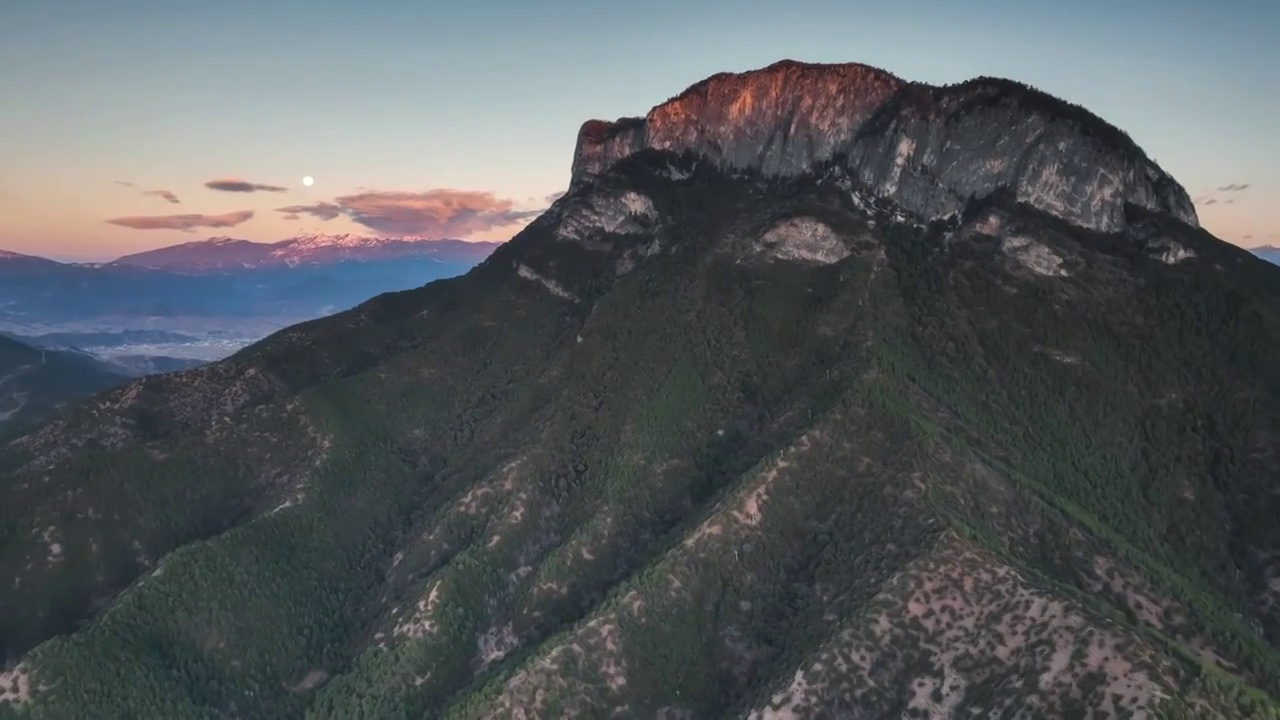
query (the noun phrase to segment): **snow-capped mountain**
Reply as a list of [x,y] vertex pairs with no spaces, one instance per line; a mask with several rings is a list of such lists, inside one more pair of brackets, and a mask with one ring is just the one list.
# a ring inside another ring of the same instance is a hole
[[139,331],[172,331],[221,344],[227,337],[254,340],[289,324],[344,310],[380,294],[419,287],[434,280],[463,274],[489,255],[498,244],[412,238],[383,238],[354,235],[303,235],[268,244],[233,238],[217,237],[137,254],[104,263],[66,263],[4,251],[0,258],[0,331],[26,336],[65,332],[81,336]]
[[217,237],[162,248],[119,258],[112,264],[161,268],[191,272],[206,272],[353,261],[370,261],[412,256],[426,256],[436,258],[443,262],[478,262],[494,250],[499,243],[485,242],[472,242],[450,239],[436,240],[414,237],[389,238],[348,234],[306,234],[271,243],[261,243],[226,237]]

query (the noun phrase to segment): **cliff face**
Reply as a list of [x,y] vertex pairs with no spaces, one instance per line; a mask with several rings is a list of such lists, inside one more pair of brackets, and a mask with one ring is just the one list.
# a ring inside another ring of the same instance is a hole
[[738,74],[724,73],[707,78],[674,98],[652,109],[645,118],[628,118],[612,123],[595,119],[585,123],[580,131],[572,169],[575,181],[602,172],[618,160],[642,149],[691,150],[736,168],[756,167],[770,174],[793,174],[848,149],[858,129],[905,83],[887,72],[862,65],[814,65],[783,61],[760,71]]
[[1189,195],[1120,131],[1089,112],[1018,83],[984,78],[945,88],[909,84],[884,71],[862,65],[816,65],[784,61],[754,72],[715,75],[651,110],[645,118],[630,118],[616,122],[588,121],[580,131],[573,163],[574,183],[584,182],[624,157],[645,148],[694,152],[728,168],[754,168],[770,175],[795,174],[837,157],[880,195],[927,219],[959,211],[968,200],[1007,187],[1022,201],[1081,226],[1109,232],[1123,228],[1126,202],[1170,214],[1194,226],[1199,223]]

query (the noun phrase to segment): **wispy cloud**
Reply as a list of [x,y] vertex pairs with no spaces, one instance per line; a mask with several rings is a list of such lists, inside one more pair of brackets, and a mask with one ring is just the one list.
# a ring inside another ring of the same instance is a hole
[[164,229],[169,230],[189,230],[199,227],[219,228],[236,226],[254,217],[254,211],[245,210],[216,215],[194,214],[183,214],[160,216],[133,216],[109,219],[105,221],[110,224],[142,230]]
[[1210,190],[1206,190],[1193,200],[1196,206],[1226,205],[1234,204],[1235,200],[1233,196],[1251,188],[1251,183],[1230,183]]
[[309,205],[295,205],[278,208],[276,211],[290,215],[296,216],[300,214],[307,214],[321,220],[331,220],[343,214],[343,208],[335,204],[324,202],[319,202]]
[[133,187],[134,183],[129,182],[120,180],[115,180],[114,183],[118,185],[129,187]]
[[291,213],[283,215],[283,219],[290,220],[296,220],[300,219],[300,215]]
[[280,193],[288,191],[286,187],[255,183],[233,178],[217,179],[203,183],[206,188],[224,192],[252,193],[257,191]]
[[436,189],[423,192],[369,191],[338,197],[331,203],[323,202],[310,205],[298,205],[279,208],[279,212],[290,214],[305,213],[322,220],[329,220],[342,215],[371,230],[390,235],[411,235],[440,238],[465,237],[496,228],[511,226],[535,217],[544,210],[517,210],[515,201],[495,196],[492,192]]
[[143,195],[158,197],[162,198],[173,204],[178,204],[181,202],[175,194],[168,190],[159,189],[161,190],[151,190],[143,191]]

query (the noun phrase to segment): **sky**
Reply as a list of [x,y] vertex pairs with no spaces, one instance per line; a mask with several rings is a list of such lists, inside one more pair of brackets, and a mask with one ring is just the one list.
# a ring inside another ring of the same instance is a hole
[[1277,0],[1055,0],[771,0],[616,0],[535,0],[440,2],[429,0],[35,0],[0,0],[0,249],[68,260],[96,260],[216,235],[272,242],[304,231],[507,240],[566,186],[576,133],[584,119],[639,115],[709,74],[762,67],[780,59],[870,63],[910,80],[949,84],[980,75],[1009,76],[1085,106],[1125,130],[1195,198],[1203,226],[1224,239],[1245,246],[1280,243],[1280,57],[1274,35],[1280,19]]

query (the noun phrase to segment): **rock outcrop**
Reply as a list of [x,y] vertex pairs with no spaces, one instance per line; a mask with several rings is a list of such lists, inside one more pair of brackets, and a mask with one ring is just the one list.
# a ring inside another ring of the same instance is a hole
[[885,71],[859,64],[823,65],[784,61],[753,72],[714,75],[653,109],[643,118],[586,122],[580,130],[572,167],[575,184],[587,181],[621,159],[646,148],[695,153],[729,168],[757,170],[768,175],[791,175],[831,161],[841,162],[877,194],[928,220],[962,210],[968,201],[1007,188],[1020,200],[1082,227],[1113,233],[1125,227],[1125,204],[1133,204],[1199,225],[1189,194],[1122,132],[1086,110],[1010,80],[982,78],[945,88],[906,82]]

